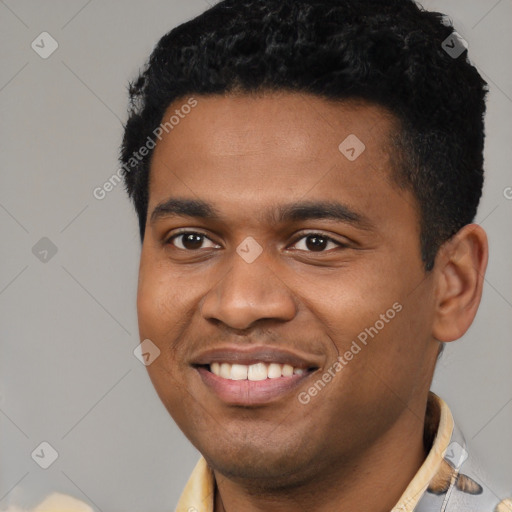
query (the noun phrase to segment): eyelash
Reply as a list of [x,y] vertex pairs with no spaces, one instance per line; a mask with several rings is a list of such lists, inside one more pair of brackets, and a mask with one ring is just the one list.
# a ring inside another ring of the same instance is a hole
[[[324,239],[335,244],[340,248],[347,248],[349,245],[338,241],[327,235],[321,232],[310,232],[297,237],[293,240],[292,245],[303,239],[314,235],[319,236]],[[209,240],[214,243],[206,234],[200,232],[189,230],[184,230],[176,233],[170,237],[165,241],[165,245],[173,245],[172,242],[175,239],[181,236],[191,234],[195,234],[203,237]],[[184,249],[177,247],[177,249],[183,250],[189,252],[196,252],[193,250]],[[317,251],[321,253],[329,252],[329,250]],[[314,253],[316,251],[306,251],[300,250],[306,252]]]

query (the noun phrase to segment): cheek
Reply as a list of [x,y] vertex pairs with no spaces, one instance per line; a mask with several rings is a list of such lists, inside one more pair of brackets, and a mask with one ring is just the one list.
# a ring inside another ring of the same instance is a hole
[[430,338],[428,304],[419,305],[417,300],[406,295],[394,302],[395,308],[386,302],[381,303],[371,316],[367,316],[350,338],[355,341],[361,350],[347,367],[347,375],[351,375],[357,382],[355,393],[360,392],[364,395],[377,397],[384,402],[388,401],[395,402],[397,398],[403,403],[409,403],[413,394],[418,386],[428,385],[428,379],[432,369],[431,356],[432,343]]
[[170,283],[161,278],[159,273],[154,271],[155,266],[149,271],[141,265],[137,299],[137,308],[140,340],[149,339],[157,346],[160,351],[159,355],[146,369],[154,387],[157,393],[169,412],[174,411],[183,395],[183,379],[176,347],[176,340],[182,331],[183,315],[177,303],[179,299],[176,292]]
[[184,362],[186,358],[185,334],[192,320],[191,316],[194,312],[192,305],[195,299],[194,291],[191,287],[187,287],[167,269],[157,262],[149,264],[141,261],[137,298],[137,308],[140,340],[149,339],[160,349],[160,355],[147,369],[157,391],[161,389],[172,396],[174,390],[184,378],[183,372],[187,370],[187,366]]
[[137,308],[139,328],[142,337],[153,339],[157,337],[158,332],[168,316],[162,309],[165,303],[162,296],[164,287],[158,281],[152,273],[141,270],[139,280],[137,296]]
[[141,336],[158,338],[171,330],[176,323],[176,319],[182,316],[186,290],[176,284],[169,273],[157,262],[148,262],[141,259],[137,296],[137,309],[139,325]]
[[392,304],[403,301],[404,291],[400,279],[394,279],[391,269],[381,267],[373,269],[368,265],[355,263],[351,267],[339,272],[335,279],[329,279],[324,282],[321,293],[319,288],[311,290],[310,297],[310,302],[316,304],[317,313],[322,323],[332,330],[334,335],[338,332],[355,336],[364,329],[374,325],[380,319],[380,315],[391,309],[386,318],[392,322],[397,314]]
[[429,305],[421,286],[411,294],[411,287],[420,281],[415,269],[408,270],[406,266],[400,267],[390,259],[377,265],[354,265],[351,269],[339,274],[338,278],[324,284],[322,296],[314,291],[310,296],[310,304],[316,304],[315,313],[321,324],[325,326],[326,332],[332,340],[339,355],[348,360],[345,373],[374,381],[374,371],[378,369],[378,373],[391,381],[407,376],[399,372],[404,368],[417,367],[422,364],[428,340]]

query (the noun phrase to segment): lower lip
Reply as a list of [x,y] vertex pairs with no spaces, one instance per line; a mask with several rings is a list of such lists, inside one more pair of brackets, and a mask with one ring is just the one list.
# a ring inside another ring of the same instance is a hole
[[308,378],[312,372],[307,372],[301,375],[295,374],[289,377],[282,377],[274,379],[268,379],[257,381],[225,379],[212,373],[204,367],[196,367],[197,370],[204,384],[208,387],[223,401],[231,405],[244,405],[242,406],[267,404],[277,400],[297,389],[304,379]]

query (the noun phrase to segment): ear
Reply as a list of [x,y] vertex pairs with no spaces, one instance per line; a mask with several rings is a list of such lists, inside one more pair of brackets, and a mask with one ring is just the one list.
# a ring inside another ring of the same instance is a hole
[[436,283],[435,308],[433,327],[433,335],[436,340],[443,342],[453,341],[463,336],[473,321],[481,299],[485,272],[488,260],[488,243],[485,231],[478,224],[470,224],[465,226],[446,242],[442,245],[436,258],[434,270]]

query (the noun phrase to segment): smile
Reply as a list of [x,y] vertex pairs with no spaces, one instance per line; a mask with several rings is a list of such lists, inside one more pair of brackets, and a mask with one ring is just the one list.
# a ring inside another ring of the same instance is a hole
[[325,363],[324,357],[296,351],[289,351],[273,347],[231,346],[207,350],[193,358],[191,365],[199,375],[202,383],[210,393],[228,405],[250,406],[271,404],[289,398],[292,393],[298,393],[303,383]]

